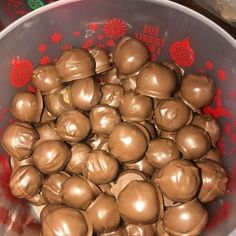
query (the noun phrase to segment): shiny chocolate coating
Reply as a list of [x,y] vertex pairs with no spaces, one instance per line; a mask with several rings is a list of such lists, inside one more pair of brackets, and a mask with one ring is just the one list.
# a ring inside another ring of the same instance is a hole
[[50,213],[55,210],[62,207],[66,207],[64,205],[58,204],[46,204],[48,205],[44,206],[40,214],[40,221],[42,222],[45,217]]
[[47,202],[47,201],[43,195],[42,192],[40,192],[38,193],[32,197],[27,199],[30,203],[36,206],[42,206],[48,203]]
[[95,74],[95,62],[94,58],[90,55],[88,51],[84,49],[73,49],[63,52],[61,56],[56,63],[56,67],[59,72],[59,73],[63,78],[63,82],[67,82],[85,78],[89,77]]
[[70,207],[83,209],[84,210],[88,207],[91,202],[93,198],[93,193],[92,189],[88,183],[87,180],[79,176],[72,176],[65,181],[62,186],[61,191],[60,193],[64,204],[65,204]]
[[113,129],[115,125],[121,122],[121,118],[120,115],[116,109],[111,107],[107,105],[97,105],[97,106],[91,109],[89,116],[92,129],[92,130],[94,133],[103,134],[110,134],[110,133]]
[[18,198],[30,198],[37,194],[41,185],[43,180],[43,176],[35,167],[31,166],[22,166],[13,172],[10,178],[9,187],[13,195]]
[[57,121],[56,126],[56,131],[59,137],[65,141],[68,142],[74,143],[82,141],[89,133],[91,128],[89,120],[84,114],[79,111],[73,110],[75,111],[71,111],[65,112],[61,115]]
[[202,157],[201,159],[209,159],[217,162],[220,163],[222,162],[221,158],[221,154],[219,150],[216,148],[211,147],[207,153],[207,154]]
[[139,122],[150,119],[152,117],[153,111],[153,102],[151,98],[143,95],[138,94],[134,91],[130,91],[125,93],[120,101],[119,110],[123,119],[123,120],[132,121],[139,121]]
[[33,162],[32,157],[29,157],[25,159],[21,160],[21,161],[14,157],[10,157],[10,164],[12,172],[13,172],[17,169],[22,166],[33,165]]
[[165,61],[160,63],[162,64],[170,69],[175,72],[179,80],[183,78],[182,77],[184,73],[183,69],[181,68],[176,64],[172,61]]
[[117,202],[118,208],[122,218],[126,223],[131,224],[149,224],[153,223],[159,219],[163,212],[163,204],[161,195],[158,189],[153,186],[153,184],[145,181],[138,181],[134,180],[127,185],[120,193],[118,196]]
[[211,144],[209,136],[207,132],[201,128],[197,126],[191,125],[189,125],[182,128],[177,132],[176,137],[176,143],[180,151],[183,155],[183,158],[191,160],[198,159],[205,155],[208,151],[210,147]]
[[140,122],[148,131],[150,135],[151,139],[153,139],[157,137],[157,132],[155,127],[154,124],[151,123],[147,121],[142,121],[144,122]]
[[95,60],[96,68],[95,67],[96,74],[98,74],[102,73],[111,69],[111,61],[109,55],[107,51],[101,48],[97,48],[99,47],[91,49],[90,48],[89,52]]
[[93,78],[89,77],[84,79],[78,80],[74,82],[73,83],[71,87],[70,93],[71,95],[72,103],[77,109],[86,110],[86,111],[91,109],[93,107],[98,104],[102,96],[102,94],[100,90],[100,86],[98,84]]
[[125,75],[129,75],[134,73],[138,71],[146,64],[147,64],[150,58],[150,54],[148,50],[145,45],[141,42],[133,38],[128,37],[124,37],[118,44],[115,49],[113,53],[113,57],[114,63],[119,73]]
[[156,124],[160,129],[165,131],[172,132],[176,131],[182,127],[188,122],[189,118],[191,115],[191,111],[185,103],[180,99],[179,99],[169,98],[171,99],[161,100],[157,105],[155,111],[155,118]]
[[156,231],[154,225],[152,224],[136,225],[129,224],[125,226],[123,232],[123,236],[154,236],[158,235],[156,233]]
[[119,161],[124,162],[136,162],[142,158],[146,150],[147,146],[147,141],[145,135],[138,127],[133,124],[124,122],[122,122],[115,126],[115,127],[109,136],[108,142],[110,150],[110,151]]
[[71,154],[72,152],[71,158],[67,165],[65,170],[70,173],[76,175],[82,174],[82,171],[84,163],[85,154],[91,151],[91,147],[88,145],[84,143],[76,143],[71,149]]
[[163,217],[163,224],[164,230],[168,232],[170,235],[177,236],[183,235],[187,236],[200,235],[204,229],[207,223],[208,219],[208,214],[206,210],[201,203],[199,203],[196,199],[182,204],[171,207],[166,210]]
[[134,76],[126,78],[121,81],[121,84],[125,91],[135,90],[137,86],[137,76]]
[[37,146],[36,147],[32,155],[33,161],[35,165],[39,170],[45,174],[51,174],[58,171],[63,170],[69,161],[71,157],[71,152],[69,147],[64,143],[60,141],[50,140],[42,143]]
[[221,132],[220,127],[217,121],[210,115],[195,115],[191,123],[192,124],[198,126],[202,128],[209,134],[211,141],[212,145],[215,146],[216,146],[216,144],[219,140],[221,136]]
[[39,91],[35,94],[30,92],[17,92],[14,97],[11,104],[11,108],[10,110],[13,116],[17,119],[24,122],[30,122],[39,123],[39,122],[41,118],[43,107],[43,102],[41,93]]
[[175,142],[169,139],[157,138],[158,139],[153,139],[149,144],[148,148],[145,155],[146,160],[154,167],[157,168],[161,168],[173,160],[178,159],[182,156],[181,155],[179,151],[177,146],[176,146]]
[[167,67],[163,65],[159,64],[151,63],[140,71],[137,78],[137,86],[136,91],[141,94],[155,98],[162,99],[169,99],[176,89],[177,83],[177,79],[175,73]]
[[163,221],[161,220],[156,223],[157,228],[156,226],[156,231],[158,236],[170,236],[165,230],[163,226]]
[[179,93],[182,99],[195,110],[198,109],[202,108],[205,106],[209,105],[213,99],[215,92],[216,86],[213,79],[210,77],[205,75],[199,74],[189,74],[185,76],[184,76],[182,80],[180,88]]
[[202,184],[198,197],[201,202],[206,203],[211,201],[222,196],[226,194],[227,188],[228,178],[226,172],[222,166],[218,163],[214,161],[205,159],[204,160],[200,160],[196,162],[197,167],[200,168],[201,172]]
[[118,108],[122,97],[124,93],[124,89],[120,86],[115,84],[106,84],[102,86],[101,89],[103,95],[102,96],[100,103],[104,105],[108,105],[115,108]]
[[115,198],[111,196],[104,194],[100,194],[90,205],[87,209],[86,212],[91,220],[93,225],[94,229],[95,232],[100,233],[108,232],[116,230],[120,222],[120,214],[119,214]]
[[109,153],[105,151],[99,150],[95,150],[85,154],[84,166],[83,169],[83,176],[92,182],[96,184],[105,184],[110,182],[115,179],[118,173],[119,169],[119,164],[117,160]]
[[88,232],[88,227],[85,219],[82,213],[79,211],[75,209],[67,207],[60,207],[50,212],[43,218],[42,223],[42,227],[41,236],[57,236],[61,235],[66,236],[86,236]]
[[51,114],[47,109],[48,108],[44,107],[40,123],[42,124],[50,122],[56,120],[56,117]]
[[7,127],[4,132],[1,139],[1,144],[4,149],[9,155],[14,157],[15,158],[20,161],[27,158],[31,155],[33,146],[39,138],[39,136],[36,130],[29,124],[21,122],[15,122]]
[[61,204],[63,203],[60,192],[62,188],[63,183],[71,176],[65,172],[61,171],[57,173],[54,173],[46,177],[44,181],[41,189],[44,197],[46,198],[49,203],[54,204]]
[[176,136],[177,132],[171,132],[165,131],[161,131],[159,135],[161,139],[162,138],[169,139],[175,141],[176,140]]
[[102,84],[117,84],[117,85],[121,83],[121,81],[118,77],[117,75],[117,71],[115,67],[114,68],[105,73],[101,80]]
[[99,234],[99,236],[124,236],[123,229],[122,228],[118,228],[117,230],[111,232],[103,233]]
[[156,172],[153,176],[152,181],[159,186],[163,194],[169,199],[175,202],[185,202],[193,199],[197,194],[199,190],[201,183],[201,179],[199,170],[192,162],[185,160],[181,159],[177,159],[170,162],[162,168]]
[[61,75],[60,77],[59,73],[54,65],[40,65],[42,66],[38,66],[33,72],[32,80],[32,84],[38,89],[40,90],[43,95],[56,92],[62,88],[63,87]]
[[109,151],[108,142],[108,135],[100,134],[95,134],[87,140],[86,141],[87,144],[91,146],[93,150],[100,150]]

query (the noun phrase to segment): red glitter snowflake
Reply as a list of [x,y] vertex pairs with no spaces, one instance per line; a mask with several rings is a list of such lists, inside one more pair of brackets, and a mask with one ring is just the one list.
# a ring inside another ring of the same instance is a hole
[[58,44],[62,39],[62,34],[58,33],[53,33],[55,34],[52,34],[50,38],[52,43],[54,44]]
[[74,31],[73,34],[75,37],[79,37],[81,33],[79,32],[81,31]]
[[102,34],[100,34],[97,36],[98,40],[102,41],[104,39],[104,35]]
[[72,46],[71,45],[67,43],[68,44],[64,44],[61,48],[64,52],[65,51],[72,49]]
[[228,78],[227,77],[226,73],[223,69],[219,69],[217,72],[217,76],[219,80],[224,81]]
[[206,61],[205,65],[206,69],[211,70],[213,70],[214,66],[213,62],[209,60],[207,61]]
[[12,64],[12,66],[10,74],[10,81],[13,87],[20,88],[26,85],[31,79],[33,71],[33,67],[32,62],[26,59],[13,59]]
[[86,49],[90,48],[94,43],[94,39],[88,39],[83,43],[82,47]]
[[41,53],[45,52],[47,49],[47,45],[43,43],[41,43],[38,47],[38,51]]
[[46,65],[50,63],[50,60],[49,56],[43,56],[40,60],[40,64],[42,65]]
[[88,28],[91,30],[96,31],[98,28],[98,24],[95,22],[93,22],[89,24]]
[[127,26],[125,22],[123,20],[114,18],[106,22],[103,27],[103,31],[107,37],[113,39],[117,39],[125,35],[127,31]]
[[108,41],[107,39],[106,45],[109,47],[114,47],[115,43],[114,44],[114,40],[110,39]]

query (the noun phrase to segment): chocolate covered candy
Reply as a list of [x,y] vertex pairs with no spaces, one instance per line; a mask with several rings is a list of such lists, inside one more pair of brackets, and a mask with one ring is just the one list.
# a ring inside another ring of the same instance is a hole
[[109,151],[108,142],[108,135],[102,134],[94,134],[93,136],[86,140],[86,143],[91,146],[93,150],[100,150]]
[[33,166],[34,164],[33,165],[33,161],[32,157],[27,158],[22,160],[21,161],[14,157],[10,157],[10,164],[12,172],[13,172],[17,169],[22,166],[31,165]]
[[155,236],[157,235],[156,232],[154,225],[154,224],[135,225],[129,224],[125,226],[123,232],[123,236],[132,236],[136,235],[141,236]]
[[136,76],[132,76],[124,79],[121,81],[121,84],[125,91],[128,91],[135,90],[137,86],[137,74]]
[[117,71],[115,67],[113,68],[107,72],[105,73],[101,79],[102,84],[117,84],[117,85],[121,83],[121,81],[118,77],[117,75]]
[[47,200],[46,199],[43,195],[42,192],[38,192],[40,193],[36,193],[36,195],[32,196],[34,197],[28,198],[26,199],[33,205],[38,206],[42,206],[46,204],[47,204]]
[[200,159],[209,159],[215,161],[219,163],[221,163],[221,155],[220,151],[216,148],[212,148],[214,147],[210,148],[206,155],[205,155]]

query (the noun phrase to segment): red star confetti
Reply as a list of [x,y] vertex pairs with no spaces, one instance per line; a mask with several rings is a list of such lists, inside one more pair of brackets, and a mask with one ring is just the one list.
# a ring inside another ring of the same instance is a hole
[[88,29],[95,31],[98,29],[98,24],[95,22],[93,22],[89,24]]
[[109,47],[114,47],[115,44],[113,40],[111,39],[109,40],[107,40],[106,45]]
[[46,65],[50,63],[50,60],[49,56],[43,56],[40,60],[40,64],[42,65]]
[[86,40],[83,44],[82,47],[86,49],[90,48],[94,43],[94,39],[90,39]]
[[47,49],[47,45],[43,43],[39,45],[38,48],[38,52],[42,53],[46,51]]
[[206,61],[205,65],[206,69],[211,70],[213,70],[214,66],[213,62],[209,60],[207,61]]
[[54,44],[58,44],[62,39],[62,35],[59,33],[55,33],[53,34],[52,34],[50,38],[52,43]]
[[225,81],[227,78],[226,72],[222,69],[219,69],[217,72],[217,78],[221,81]]
[[100,34],[97,36],[98,40],[102,41],[104,39],[104,35],[102,34]]
[[79,32],[81,31],[74,31],[73,33],[74,37],[79,37],[81,33]]
[[72,49],[72,46],[71,45],[67,43],[68,44],[64,44],[61,48],[64,52],[65,51]]

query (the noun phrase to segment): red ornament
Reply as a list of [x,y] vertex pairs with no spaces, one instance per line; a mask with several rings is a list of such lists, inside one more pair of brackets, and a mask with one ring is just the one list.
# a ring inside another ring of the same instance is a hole
[[45,52],[47,49],[47,45],[43,43],[41,43],[38,47],[38,51],[41,53]]
[[170,52],[171,57],[174,62],[180,66],[186,67],[190,66],[194,63],[195,59],[195,54],[190,44],[189,38],[187,38],[182,41],[176,42],[171,45],[169,50]]
[[93,22],[89,24],[88,28],[91,30],[96,31],[98,28],[98,24],[95,22]]
[[97,38],[98,38],[98,40],[102,41],[104,39],[104,35],[103,34],[99,34]]
[[58,44],[62,39],[62,35],[61,34],[57,32],[57,33],[52,34],[51,37],[51,42],[54,44]]
[[217,78],[221,81],[225,81],[227,78],[226,72],[222,69],[219,69],[217,72]]
[[40,64],[42,65],[46,65],[50,63],[50,60],[49,56],[43,56],[40,60]]

